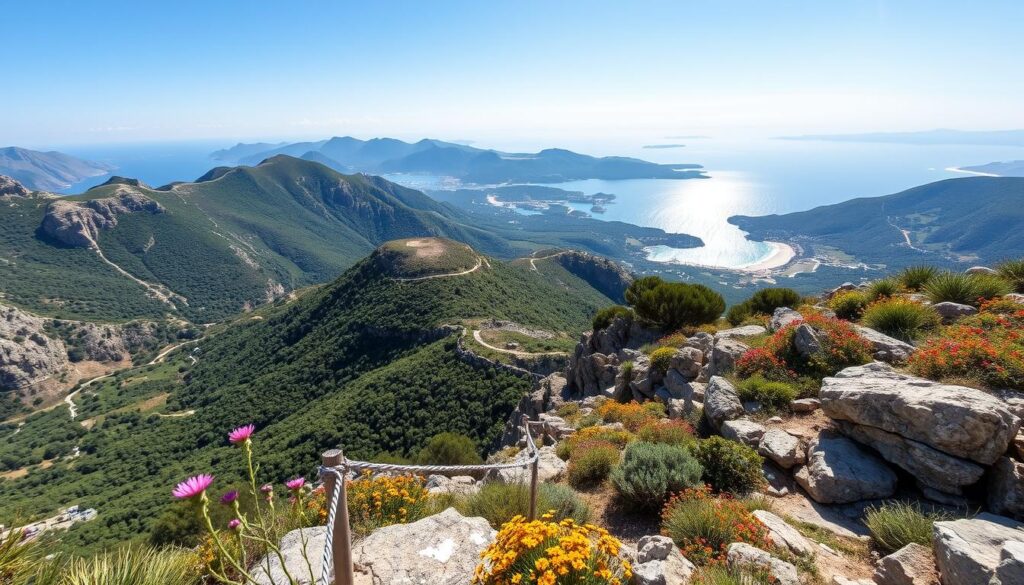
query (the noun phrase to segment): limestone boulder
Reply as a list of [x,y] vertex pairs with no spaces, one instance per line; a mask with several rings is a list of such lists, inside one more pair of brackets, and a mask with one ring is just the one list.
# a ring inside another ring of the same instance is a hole
[[989,585],[1010,585],[1024,583],[1024,542],[1007,542],[1003,547],[1000,556],[1000,562],[997,566],[993,577]]
[[775,308],[769,324],[769,331],[777,331],[789,325],[803,320],[803,316],[798,312],[792,309],[785,307]]
[[[567,470],[567,463],[557,456],[553,446],[547,446],[539,448],[538,472],[538,480],[544,482],[554,482],[561,478]],[[505,483],[527,483],[530,479],[530,471],[528,467],[501,469],[497,471],[497,479]],[[530,457],[526,449],[519,452],[512,461],[526,461]]]
[[1024,464],[1008,457],[1001,457],[990,469],[987,499],[988,506],[991,511],[998,514],[1024,520]]
[[683,556],[670,538],[663,536],[644,536],[639,541],[637,547],[637,562],[633,565],[634,585],[688,585],[696,567]]
[[1004,453],[1020,427],[1022,421],[998,398],[976,389],[940,383],[899,373],[874,366],[860,366],[845,369],[833,377],[824,379],[819,395],[824,413],[834,419],[877,428],[922,443],[947,454],[989,465]]
[[1024,543],[1024,525],[1005,517],[983,513],[973,518],[935,522],[933,528],[933,550],[942,585],[969,585],[988,584],[994,576],[996,569],[1001,563],[1003,550],[1007,543]]
[[814,328],[809,325],[804,323],[797,326],[793,338],[793,345],[799,355],[808,359],[822,351],[822,345],[819,334]]
[[741,337],[751,337],[765,334],[768,330],[764,327],[759,325],[748,325],[719,331],[714,335],[715,339]]
[[680,374],[684,378],[690,380],[696,379],[699,375],[703,364],[704,355],[701,350],[691,347],[682,347],[676,351],[670,360],[669,365],[670,371],[674,371]]
[[779,585],[799,585],[800,581],[795,566],[776,557],[765,551],[744,543],[731,543],[727,550],[727,563],[729,567],[735,570],[745,569],[757,571],[767,571]]
[[979,311],[974,307],[964,304],[949,302],[942,302],[933,305],[933,308],[938,312],[944,323],[950,323],[960,318],[976,314]]
[[766,510],[755,510],[752,514],[763,524],[767,527],[769,540],[777,547],[798,556],[810,557],[815,555],[815,546],[795,529],[780,517]]
[[770,429],[764,433],[758,446],[758,453],[773,461],[781,467],[787,469],[806,462],[806,450],[798,438],[780,429]]
[[876,585],[934,585],[938,583],[938,577],[932,552],[929,548],[916,543],[911,543],[878,561],[873,577]]
[[717,376],[713,376],[705,388],[704,407],[704,415],[714,428],[719,428],[724,421],[736,419],[745,415],[745,411],[734,386],[727,379]]
[[737,339],[731,338],[716,339],[709,363],[709,373],[713,376],[719,376],[733,371],[737,360],[751,348]]
[[898,339],[886,335],[873,329],[855,324],[854,328],[861,337],[871,344],[874,359],[889,363],[901,363],[906,361],[916,350],[914,346]]
[[823,432],[811,441],[808,447],[806,464],[798,469],[794,477],[798,484],[817,502],[828,504],[848,503],[891,496],[895,491],[897,480],[895,473],[879,458],[863,450],[852,440],[831,432]]
[[721,424],[720,431],[722,436],[730,440],[754,447],[758,446],[766,431],[763,425],[747,419],[726,420]]
[[[284,559],[283,566],[276,554],[271,554],[258,562],[255,568],[251,570],[252,585],[277,585],[290,582],[285,574],[291,575],[299,585],[312,585],[317,584],[321,574],[323,563],[322,558],[326,540],[326,528],[321,526],[287,532],[278,545]],[[309,561],[308,567],[306,563],[307,557]]]
[[820,407],[820,401],[815,398],[805,398],[801,399],[797,399],[790,402],[790,410],[795,413],[802,414],[809,413],[819,409]]

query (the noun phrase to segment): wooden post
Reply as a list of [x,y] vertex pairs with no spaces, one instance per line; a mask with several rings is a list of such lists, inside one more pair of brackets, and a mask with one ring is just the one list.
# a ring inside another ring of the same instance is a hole
[[[353,585],[354,581],[349,520],[347,505],[347,491],[346,482],[333,474],[327,474],[324,480],[325,488],[328,498],[332,497],[336,481],[341,481],[334,526],[328,527],[332,532],[334,581],[334,585]],[[335,467],[341,464],[343,460],[343,453],[339,448],[322,453],[323,467]]]

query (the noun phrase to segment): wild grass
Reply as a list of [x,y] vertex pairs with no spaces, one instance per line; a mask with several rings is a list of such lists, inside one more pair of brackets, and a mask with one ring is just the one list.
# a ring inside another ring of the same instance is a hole
[[934,277],[941,272],[936,267],[928,265],[919,265],[905,268],[897,277],[898,280],[903,287],[910,291],[919,291]]
[[937,312],[932,308],[904,298],[889,298],[872,304],[865,310],[862,321],[865,325],[889,336],[909,342],[919,338],[926,332],[937,328],[941,323],[941,319]]
[[932,278],[924,287],[924,291],[932,303],[950,302],[975,306],[979,306],[982,300],[995,298],[1011,292],[1011,287],[1009,283],[998,276],[982,274],[977,275],[951,272],[943,272]]
[[895,278],[886,278],[874,282],[868,287],[867,295],[871,301],[876,301],[883,298],[891,297],[900,291],[900,284]]
[[[478,493],[457,499],[454,505],[463,515],[484,517],[496,530],[517,515],[527,516],[529,509],[529,487],[519,483],[508,484],[495,482],[484,483]],[[585,502],[568,486],[548,483],[541,483],[538,489],[537,509],[538,513],[553,511],[555,520],[571,518],[578,524],[583,524],[590,520],[591,511]]]
[[739,382],[737,388],[740,399],[745,402],[750,401],[755,401],[761,404],[762,408],[769,412],[775,412],[787,410],[790,402],[798,397],[799,391],[796,386],[785,382],[769,381],[760,374],[756,374]]
[[865,516],[865,522],[877,547],[887,554],[894,552],[911,543],[915,543],[931,547],[933,525],[935,521],[947,519],[945,514],[924,511],[917,503],[894,502],[867,509]]
[[996,268],[1000,276],[1013,287],[1015,293],[1024,293],[1024,259],[1017,259],[1015,260],[1009,260],[1001,263]]

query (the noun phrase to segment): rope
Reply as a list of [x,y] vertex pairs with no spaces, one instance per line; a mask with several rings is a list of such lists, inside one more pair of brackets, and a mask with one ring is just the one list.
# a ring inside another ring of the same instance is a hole
[[321,481],[327,473],[334,475],[336,479],[329,503],[329,511],[327,520],[325,546],[322,558],[322,568],[318,585],[330,585],[330,571],[333,564],[333,533],[340,496],[341,487],[346,480],[344,471],[348,469],[359,469],[386,472],[404,471],[426,473],[451,473],[477,471],[486,471],[529,467],[539,460],[539,451],[533,439],[529,421],[525,421],[525,428],[529,457],[523,460],[509,463],[473,465],[407,465],[376,463],[344,459],[341,464],[333,467],[319,466],[318,471]]

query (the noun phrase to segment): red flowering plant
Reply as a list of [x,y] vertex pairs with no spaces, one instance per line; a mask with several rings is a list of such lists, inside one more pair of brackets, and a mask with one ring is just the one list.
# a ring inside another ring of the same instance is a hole
[[685,557],[698,565],[719,564],[725,562],[728,546],[733,542],[743,542],[770,552],[774,547],[769,539],[767,529],[750,511],[743,503],[726,494],[714,496],[708,486],[684,490],[670,499],[664,508],[662,518],[662,532],[673,540]]
[[[834,374],[845,367],[864,364],[871,360],[871,344],[858,334],[851,324],[845,321],[820,315],[809,315],[805,319],[789,324],[776,332],[766,340],[762,347],[748,350],[736,361],[736,371],[743,378],[759,373],[768,380],[791,381],[805,375],[817,379]],[[821,348],[807,358],[798,352],[794,343],[797,328],[802,324],[807,324],[815,330]]]
[[1004,304],[997,301],[983,305],[980,313],[943,329],[938,335],[927,340],[909,360],[908,367],[915,374],[935,380],[952,379],[969,380],[988,387],[1024,390],[1024,309],[1013,310]]

